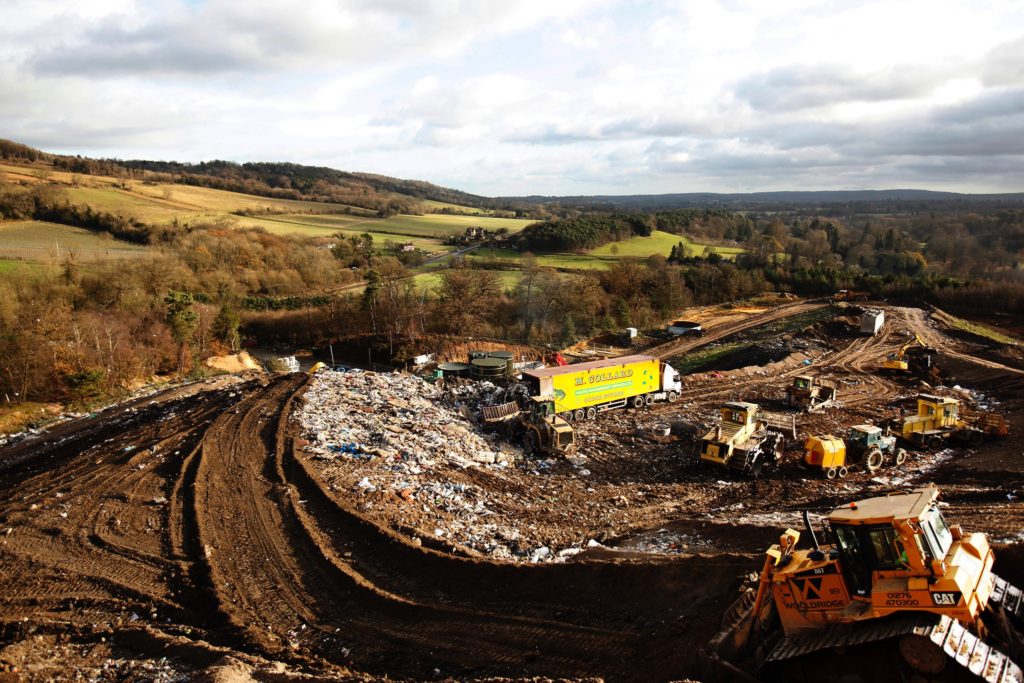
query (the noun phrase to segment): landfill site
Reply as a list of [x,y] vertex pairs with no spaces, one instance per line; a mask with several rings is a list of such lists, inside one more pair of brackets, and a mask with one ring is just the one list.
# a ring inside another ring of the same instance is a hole
[[689,329],[677,337],[629,339],[525,357],[489,343],[476,367],[470,358],[436,358],[457,371],[267,373],[248,371],[170,388],[29,433],[0,438],[0,680],[319,681],[1021,680],[1024,557],[1024,350],[964,332],[943,311],[842,299],[793,300],[688,310]]

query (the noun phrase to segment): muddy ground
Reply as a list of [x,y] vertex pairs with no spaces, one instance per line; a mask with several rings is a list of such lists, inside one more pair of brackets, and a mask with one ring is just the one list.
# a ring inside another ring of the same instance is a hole
[[[796,418],[800,437],[894,417],[921,389],[958,396],[976,409],[999,409],[1018,433],[1024,426],[1024,365],[1017,351],[953,333],[919,309],[887,307],[888,325],[876,338],[855,335],[852,311],[838,311],[804,323],[822,304],[793,302],[766,310],[708,313],[704,340],[675,340],[648,350],[662,358],[678,358],[710,342],[754,341],[753,355],[719,358],[714,369],[688,377],[681,401],[640,411],[618,411],[577,426],[581,449],[573,460],[521,458],[511,466],[453,468],[448,481],[476,488],[491,497],[493,511],[511,530],[507,556],[458,542],[460,536],[436,531],[482,522],[416,491],[368,490],[356,485],[374,463],[352,457],[318,458],[303,448],[304,433],[292,417],[303,400],[308,376],[238,377],[142,399],[0,449],[0,676],[10,680],[326,680],[547,678],[625,680],[665,680],[701,677],[700,652],[745,574],[758,568],[760,553],[806,509],[819,513],[851,498],[932,482],[942,487],[948,518],[1001,544],[1000,573],[1023,583],[1024,455],[1017,439],[987,442],[976,448],[913,453],[906,467],[829,482],[802,467],[798,447],[789,451],[781,467],[756,482],[708,469],[694,459],[692,439],[683,434],[653,436],[654,424],[697,425],[712,422],[718,403],[739,398],[782,411],[783,388],[793,375],[809,371],[837,382],[841,393],[835,406]],[[940,388],[876,373],[881,360],[906,340],[912,331],[940,350],[938,363],[948,375]]]

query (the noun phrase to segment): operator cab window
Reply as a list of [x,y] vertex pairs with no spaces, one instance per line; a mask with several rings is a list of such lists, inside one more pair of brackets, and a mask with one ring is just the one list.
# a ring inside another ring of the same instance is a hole
[[906,556],[899,542],[895,529],[888,527],[871,529],[868,533],[874,555],[874,570],[890,570],[900,568],[906,564]]
[[843,571],[855,595],[862,596],[870,595],[871,589],[871,571],[861,545],[856,528],[838,525],[833,527],[840,551]]

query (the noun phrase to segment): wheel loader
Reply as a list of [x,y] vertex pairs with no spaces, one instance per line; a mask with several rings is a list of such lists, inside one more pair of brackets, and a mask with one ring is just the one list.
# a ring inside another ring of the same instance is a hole
[[793,378],[792,384],[786,388],[786,401],[788,405],[810,411],[821,408],[835,400],[837,391],[836,385],[830,381],[817,379],[810,375],[800,375]]
[[[721,421],[719,425],[705,434],[699,444],[699,459],[703,462],[711,463],[753,476],[760,476],[765,467],[776,464],[781,457],[783,446],[783,435],[775,432],[780,428],[780,423],[761,411],[757,404],[742,402],[728,402],[721,409]],[[790,422],[784,426],[795,431],[795,426]]]
[[836,507],[826,518],[827,544],[819,544],[806,511],[803,517],[811,548],[797,549],[801,533],[790,528],[768,549],[761,573],[724,615],[722,629],[704,649],[712,680],[813,681],[981,681],[1008,683],[1024,680],[1022,669],[1024,602],[1021,591],[993,573],[994,556],[985,535],[948,525],[937,506],[938,489],[928,486],[904,493],[870,498]]
[[906,450],[896,446],[896,437],[890,435],[879,427],[865,424],[852,426],[845,440],[831,435],[809,437],[804,444],[804,461],[807,466],[821,470],[827,479],[842,478],[846,476],[850,466],[859,465],[873,473],[887,463],[900,467],[906,460],[907,454]]

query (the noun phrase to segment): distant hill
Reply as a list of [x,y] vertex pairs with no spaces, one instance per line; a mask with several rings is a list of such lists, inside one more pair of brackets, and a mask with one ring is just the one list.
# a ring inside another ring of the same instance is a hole
[[[195,163],[168,161],[98,159],[50,154],[16,142],[0,139],[0,158],[31,163],[51,163],[54,167],[75,173],[115,175],[147,173],[159,176],[162,181],[209,187],[283,199],[339,203],[365,208],[381,213],[458,212],[460,207],[507,212],[511,215],[543,218],[583,211],[647,212],[691,208],[733,210],[790,211],[838,213],[848,210],[852,212],[892,212],[952,208],[991,207],[993,203],[1020,206],[1024,201],[1024,193],[971,194],[913,189],[801,191],[734,193],[697,192],[641,195],[602,195],[485,197],[423,181],[284,162],[259,162],[241,163],[218,160]],[[423,204],[435,202],[451,207]]]
[[384,215],[431,212],[458,213],[461,208],[514,211],[516,207],[507,202],[484,197],[418,180],[400,179],[377,174],[341,171],[331,168],[283,162],[238,163],[220,160],[192,163],[169,161],[99,159],[47,153],[19,143],[0,139],[0,159],[21,163],[50,164],[56,169],[73,173],[135,178],[144,177],[151,180],[212,188],[280,199],[338,203],[369,209]]
[[680,208],[760,209],[764,210],[801,207],[806,208],[827,205],[850,205],[863,209],[867,205],[882,206],[900,204],[925,205],[937,202],[970,204],[997,202],[1018,205],[1024,202],[1024,193],[972,194],[912,189],[893,189],[887,190],[787,191],[740,193],[719,193],[705,192],[638,195],[548,196],[536,195],[500,198],[513,203],[535,204],[586,209],[621,210],[664,210]]

